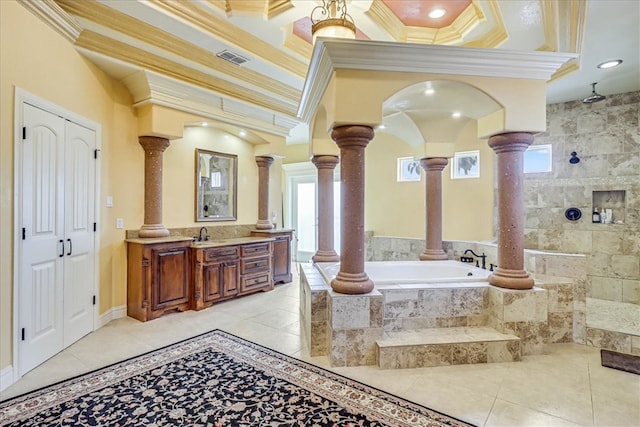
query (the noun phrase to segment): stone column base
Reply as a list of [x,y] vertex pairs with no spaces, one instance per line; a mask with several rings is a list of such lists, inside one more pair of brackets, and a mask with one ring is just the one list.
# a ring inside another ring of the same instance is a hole
[[440,250],[434,249],[426,249],[420,254],[419,259],[424,261],[435,260],[448,260],[448,255],[441,248]]
[[169,236],[169,232],[163,224],[145,224],[141,226],[141,227],[138,233],[139,238],[143,238],[164,237]]
[[312,260],[314,263],[321,262],[336,262],[340,261],[340,258],[334,250],[319,250],[312,256]]
[[371,292],[374,288],[374,285],[365,272],[361,273],[347,273],[340,271],[331,282],[331,287],[336,292],[346,294],[363,294]]
[[260,230],[268,230],[273,228],[273,224],[268,220],[258,220],[256,224],[256,228]]
[[489,283],[493,285],[501,288],[522,290],[525,289],[532,289],[534,285],[534,281],[525,270],[513,270],[497,268],[489,277]]

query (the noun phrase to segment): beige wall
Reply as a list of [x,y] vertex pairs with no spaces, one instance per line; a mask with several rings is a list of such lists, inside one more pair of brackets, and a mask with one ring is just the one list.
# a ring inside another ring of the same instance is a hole
[[[0,1],[0,142],[0,370],[12,365],[13,295],[13,236],[14,86],[101,125],[99,229],[99,313],[104,314],[110,309],[126,305],[126,257],[125,230],[139,229],[144,220],[144,151],[138,142],[138,121],[127,89],[76,52],[69,42],[14,1]],[[172,141],[164,156],[163,222],[168,227],[182,228],[195,224],[194,215],[195,180],[194,175],[194,148],[200,148],[238,154],[238,220],[234,222],[204,223],[208,226],[235,224],[255,224],[257,220],[258,171],[254,156],[254,146],[234,137],[225,137],[217,130],[186,129],[182,139]],[[276,210],[280,219],[281,189],[281,159],[276,159],[270,173],[270,211]],[[125,229],[120,230],[115,229],[116,218],[123,218]],[[113,208],[105,208],[105,196],[113,196]],[[276,145],[284,145],[279,137]]]
[[477,138],[476,122],[472,120],[464,128],[455,146],[455,152],[480,150],[480,177],[472,179],[451,179],[452,158],[443,172],[443,240],[461,240],[478,241],[494,239],[494,212],[493,208],[494,196],[493,184],[494,180],[494,154],[488,145],[487,140],[481,140]]
[[13,246],[13,181],[14,138],[13,134],[14,87],[18,87],[30,93],[102,125],[101,178],[101,197],[111,194],[114,198],[114,209],[108,210],[100,203],[100,313],[123,302],[125,278],[123,262],[125,254],[122,232],[114,232],[115,216],[123,217],[126,223],[140,222],[143,213],[138,202],[142,192],[143,173],[138,166],[144,161],[135,137],[136,121],[127,90],[78,54],[67,41],[14,1],[1,1],[0,6],[0,38],[2,42],[0,53],[1,132],[0,136],[1,186],[0,228],[2,235],[0,242],[0,356],[0,369],[12,364]]
[[[397,158],[413,156],[413,148],[398,138],[383,132],[379,132],[366,148],[365,221],[365,230],[372,231],[378,236],[408,237],[425,238],[425,174],[423,170],[421,182],[397,182]],[[443,239],[448,240],[485,240],[493,238],[493,153],[485,140],[479,140],[476,135],[476,121],[471,121],[464,129],[455,145],[455,151],[480,150],[480,179],[451,179],[451,163],[444,169],[442,182],[443,194]]]

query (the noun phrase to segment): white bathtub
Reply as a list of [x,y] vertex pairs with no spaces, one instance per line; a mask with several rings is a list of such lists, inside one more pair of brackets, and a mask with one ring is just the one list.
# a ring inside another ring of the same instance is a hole
[[[385,285],[454,283],[487,282],[490,271],[481,269],[469,264],[451,260],[442,261],[385,261],[365,262],[365,271],[375,285]],[[327,284],[335,277],[339,270],[340,263],[317,263],[316,265]]]

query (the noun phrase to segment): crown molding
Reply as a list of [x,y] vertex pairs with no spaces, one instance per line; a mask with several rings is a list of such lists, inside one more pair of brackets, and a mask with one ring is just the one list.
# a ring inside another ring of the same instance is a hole
[[68,14],[53,0],[18,0],[19,3],[69,41],[73,43],[79,36],[83,29],[79,23],[78,23]]
[[[299,98],[299,90],[281,82],[247,68],[237,66],[217,57],[214,53],[182,39],[160,29],[103,5],[93,0],[74,1],[68,0],[57,0],[61,8],[68,13],[84,18],[101,26],[128,36],[155,47],[203,66],[219,75],[227,75],[243,83],[267,92],[281,99],[296,103]],[[188,58],[184,55],[188,52]]]
[[133,107],[141,107],[147,105],[157,105],[192,114],[236,126],[280,136],[286,137],[291,129],[298,125],[299,121],[293,118],[276,114],[271,111],[258,108],[250,104],[226,100],[210,91],[194,86],[185,85],[181,82],[157,73],[142,70],[125,78],[123,82],[133,96]]
[[249,53],[304,79],[307,71],[307,64],[272,46],[260,38],[231,24],[227,21],[204,9],[193,2],[184,2],[180,1],[166,2],[159,0],[148,0],[149,5],[160,11],[177,17],[203,32],[211,35],[238,49]]
[[495,0],[489,0],[488,3],[490,12],[494,20],[494,24],[491,29],[478,39],[468,43],[464,43],[463,46],[467,47],[484,48],[496,48],[506,41],[507,41],[509,37],[499,5]]
[[74,45],[79,48],[83,48],[126,63],[174,78],[183,80],[188,84],[196,85],[220,94],[225,97],[238,99],[244,102],[252,103],[259,107],[277,112],[284,115],[295,116],[297,102],[292,100],[281,100],[262,93],[258,90],[241,86],[185,65],[134,47],[91,31],[84,30]]
[[512,78],[548,81],[555,72],[566,62],[579,56],[575,53],[531,52],[494,49],[488,49],[375,41],[336,39],[317,39],[298,110],[298,117],[309,123],[319,104],[331,77],[336,70],[353,70],[456,75],[502,78]]

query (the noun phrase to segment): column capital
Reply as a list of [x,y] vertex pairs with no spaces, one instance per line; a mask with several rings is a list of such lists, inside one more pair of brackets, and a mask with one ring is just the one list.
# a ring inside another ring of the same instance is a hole
[[138,139],[140,144],[146,152],[158,151],[163,152],[169,147],[170,141],[166,138],[154,136],[139,136]]
[[274,160],[273,157],[267,156],[256,156],[255,158],[257,166],[260,167],[269,167],[273,164]]
[[343,126],[334,127],[331,133],[331,138],[335,141],[339,148],[348,147],[366,147],[371,140],[375,135],[373,128],[363,125],[347,125]]
[[443,157],[432,157],[430,158],[424,158],[420,159],[420,164],[422,168],[426,171],[434,170],[435,171],[442,171],[446,167],[448,163],[448,159]]
[[311,160],[314,165],[315,165],[317,169],[329,169],[333,170],[339,162],[338,156],[328,155],[314,155]]
[[534,141],[534,136],[532,133],[524,132],[511,132],[509,133],[498,134],[489,138],[488,143],[489,147],[492,148],[495,153],[510,152],[524,152]]

